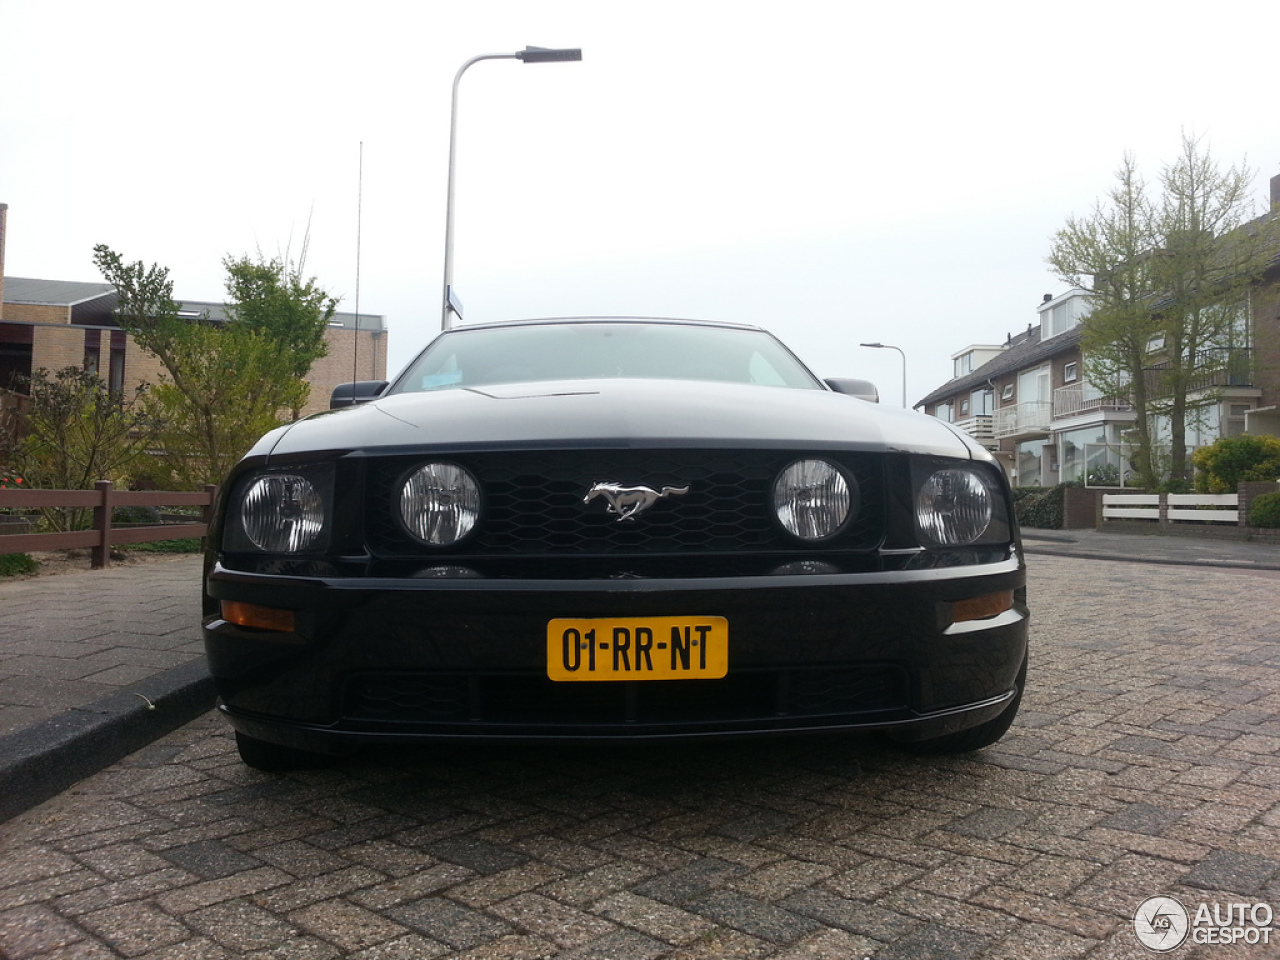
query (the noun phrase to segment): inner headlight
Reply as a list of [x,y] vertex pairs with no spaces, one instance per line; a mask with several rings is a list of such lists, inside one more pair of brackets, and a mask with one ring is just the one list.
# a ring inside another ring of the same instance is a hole
[[405,479],[399,494],[399,515],[407,531],[419,540],[432,546],[447,546],[458,542],[469,534],[479,520],[481,495],[478,482],[467,470],[454,464],[437,462],[420,465]]
[[945,468],[937,470],[928,476],[920,487],[916,497],[916,515],[918,528],[923,540],[930,545],[950,546],[970,544],[981,538],[991,524],[993,513],[993,497],[987,485],[975,471],[963,468]]
[[857,510],[858,493],[856,483],[836,466],[824,460],[807,459],[793,462],[779,474],[773,485],[772,505],[779,522],[788,533],[802,540],[811,542],[824,540],[836,534]]
[[319,548],[325,529],[325,509],[324,498],[311,478],[298,473],[276,473],[261,476],[252,481],[245,490],[240,502],[239,531],[256,549],[270,553],[296,554]]

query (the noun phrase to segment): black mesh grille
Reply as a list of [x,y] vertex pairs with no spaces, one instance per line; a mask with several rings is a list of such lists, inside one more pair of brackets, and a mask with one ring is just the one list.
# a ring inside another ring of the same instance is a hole
[[[484,518],[475,535],[459,553],[485,555],[617,555],[653,553],[814,551],[812,546],[801,548],[774,525],[769,504],[771,485],[782,467],[806,454],[772,451],[589,451],[477,454],[447,458],[466,467],[479,479],[485,498]],[[366,528],[371,547],[384,557],[420,554],[423,548],[404,532],[395,515],[398,490],[405,475],[425,457],[372,460],[369,465]],[[883,512],[882,480],[877,458],[853,455],[826,457],[841,463],[857,481],[862,506],[856,519],[828,548],[869,550],[880,541]],[[622,521],[607,512],[603,498],[584,505],[584,495],[594,483],[606,481],[654,488],[689,486],[689,493],[662,498],[635,521]]]
[[864,717],[870,714],[904,709],[907,704],[906,674],[900,667],[883,664],[732,672],[725,679],[632,682],[556,683],[541,675],[433,674],[366,674],[353,677],[348,683],[343,713],[345,721],[368,724],[478,724],[543,725],[595,727],[630,724],[760,723],[785,718],[823,719]]

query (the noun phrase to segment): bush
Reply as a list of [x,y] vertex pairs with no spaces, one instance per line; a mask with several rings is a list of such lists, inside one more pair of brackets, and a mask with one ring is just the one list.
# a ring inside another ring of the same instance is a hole
[[1234,437],[1223,437],[1193,453],[1192,460],[1198,472],[1195,483],[1197,491],[1211,493],[1234,493],[1241,481],[1275,480],[1280,476],[1280,437],[1247,434]]
[[112,525],[159,525],[162,521],[161,513],[157,508],[141,506],[115,507],[112,512]]
[[39,568],[39,564],[29,554],[0,554],[0,577],[21,575],[35,573]]
[[1013,492],[1015,513],[1020,526],[1029,528],[1046,529],[1062,529],[1064,522],[1064,494],[1065,484],[1052,487],[1027,487],[1015,488]]
[[1280,492],[1262,494],[1252,501],[1248,517],[1248,524],[1253,527],[1272,528],[1280,528]]
[[176,554],[202,553],[201,539],[197,538],[184,538],[184,539],[144,542],[129,545],[128,550],[132,552]]

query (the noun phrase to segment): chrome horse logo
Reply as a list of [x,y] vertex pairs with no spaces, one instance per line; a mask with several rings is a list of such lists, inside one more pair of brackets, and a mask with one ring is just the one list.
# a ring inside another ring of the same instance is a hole
[[607,513],[617,514],[619,522],[633,519],[646,510],[659,500],[672,496],[682,496],[689,492],[690,486],[677,487],[665,486],[658,490],[645,486],[626,486],[609,480],[593,483],[582,500],[585,505],[598,496],[603,497],[608,504]]

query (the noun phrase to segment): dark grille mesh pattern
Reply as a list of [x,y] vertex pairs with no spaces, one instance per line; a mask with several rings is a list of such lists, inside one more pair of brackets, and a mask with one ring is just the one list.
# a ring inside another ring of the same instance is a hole
[[780,671],[739,671],[719,680],[650,681],[629,683],[555,683],[544,676],[463,674],[406,675],[402,674],[368,674],[352,677],[345,694],[344,719],[355,722],[400,724],[445,723],[548,724],[593,726],[634,723],[684,723],[765,722],[782,718],[839,718],[902,709],[907,706],[906,673],[896,666],[871,664],[857,667],[828,666]]
[[[514,452],[475,454],[446,458],[467,467],[479,479],[486,501],[481,527],[460,553],[503,555],[613,555],[684,552],[771,552],[803,549],[774,525],[769,504],[772,482],[783,467],[805,454],[771,451],[579,451],[544,453]],[[397,493],[403,477],[426,457],[369,461],[366,528],[372,549],[384,556],[419,554],[423,549],[403,531],[395,515]],[[862,456],[828,457],[839,461],[856,478],[861,498],[860,513],[848,530],[827,546],[839,549],[871,548],[879,541],[883,514],[882,485],[877,458]],[[583,497],[592,484],[607,481],[630,485],[690,487],[688,494],[661,499],[634,522],[608,514],[602,497],[584,505]]]

